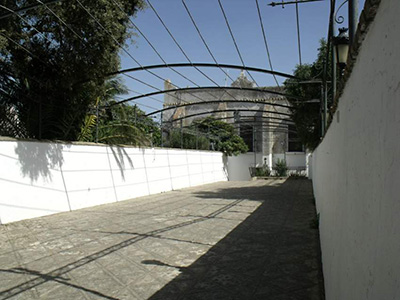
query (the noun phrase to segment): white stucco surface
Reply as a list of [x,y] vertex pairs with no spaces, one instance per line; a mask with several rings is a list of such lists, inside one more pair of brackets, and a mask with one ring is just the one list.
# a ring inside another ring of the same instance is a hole
[[284,154],[271,154],[267,156],[263,156],[262,153],[257,153],[254,156],[254,152],[248,152],[248,153],[227,157],[227,165],[228,177],[229,181],[244,181],[251,180],[251,177],[249,168],[254,167],[255,161],[257,168],[266,164],[273,173],[273,168],[278,160],[278,159],[285,160],[287,164],[289,170],[306,170],[306,154],[302,152],[287,152]]
[[285,157],[288,168],[294,170],[305,170],[306,166],[306,153],[302,152],[286,152]]
[[227,163],[228,177],[229,181],[246,181],[251,180],[250,172],[249,168],[254,167],[255,161],[257,165],[263,165],[263,158],[262,153],[247,152],[247,153],[241,154],[237,156],[229,156],[227,159]]
[[227,180],[227,174],[222,153],[205,151],[169,149],[160,149],[100,146],[92,145],[77,145],[54,143],[17,141],[0,141],[0,223],[5,223],[112,202],[188,187],[214,182]]
[[326,300],[337,300],[400,299],[400,37],[400,0],[386,0],[381,2],[377,15],[366,36],[351,75],[347,83],[332,123],[323,141],[312,155],[312,177],[317,206],[317,210],[320,214],[320,231]]

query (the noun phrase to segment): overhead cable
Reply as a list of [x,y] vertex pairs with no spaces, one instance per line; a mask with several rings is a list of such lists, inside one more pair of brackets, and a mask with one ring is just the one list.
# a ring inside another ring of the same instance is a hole
[[215,57],[209,47],[200,31],[188,7],[185,2],[185,0],[182,0],[182,2],[197,32],[206,48],[213,60],[225,75],[233,82],[235,81],[227,72],[220,67]]
[[[164,64],[168,65],[164,58],[163,58],[159,52],[146,36],[134,22],[133,22],[130,17],[129,20],[132,25],[139,33],[145,40]],[[196,83],[189,78],[173,68],[168,66],[171,70],[186,80],[190,82],[195,85],[197,85]],[[121,12],[125,13],[122,7],[114,0],[111,1],[121,10]]]
[[[274,71],[271,59],[268,45],[265,32],[263,23],[262,19],[259,5],[258,0],[255,0],[257,8],[259,19],[263,36],[265,48],[266,48],[267,55],[271,71]],[[280,86],[274,73],[273,75],[274,79],[278,87],[280,87]]]
[[[215,57],[211,51],[209,47],[201,33],[188,7],[185,2],[185,0],[182,0],[183,6],[184,4],[185,9],[189,16],[192,22],[202,41],[209,53],[215,63],[220,70],[228,77],[229,77],[232,82],[234,82],[234,81],[225,70],[223,70],[217,61]],[[236,97],[228,92],[227,93],[227,94],[236,100],[237,100]]]
[[[151,74],[164,82],[166,81],[166,79],[153,72],[143,68],[139,61],[134,58],[116,39],[99,21],[98,19],[94,17],[84,5],[78,0],[76,0],[78,3],[87,13],[102,29],[102,30],[106,32],[122,50],[141,68],[145,71]],[[124,75],[155,89],[161,91],[161,90],[142,81],[136,78],[134,78],[126,74]],[[173,86],[178,88],[180,87],[176,85],[172,83],[171,83]],[[172,95],[174,97],[178,99],[176,96]]]
[[36,1],[40,3],[41,4],[36,4],[28,5],[28,6],[16,9],[14,9],[14,12],[10,12],[2,15],[0,15],[0,20],[11,16],[16,13],[18,14],[21,13],[26,12],[30,10],[34,9],[43,5],[48,5],[56,3],[61,1],[63,0],[52,0],[50,1],[42,2]]
[[[150,0],[146,0],[149,5],[157,17],[176,45],[177,46],[188,61],[189,63],[193,63],[192,62],[186,53],[181,46],[177,41],[160,16],[154,7],[151,3]],[[194,66],[195,69],[205,77],[213,83],[218,86],[220,85],[198,68]]]
[[[242,65],[245,66],[245,64],[234,36],[226,15],[225,11],[221,2],[221,0],[218,0],[219,5],[224,17],[226,25],[227,25],[229,31],[234,44],[237,52],[241,61]],[[259,86],[256,81],[251,74],[247,71],[248,74],[256,85],[257,85],[258,88]]]
[[296,13],[297,29],[298,47],[299,58],[299,62],[300,66],[302,65],[301,48],[300,31],[299,18],[299,14],[298,1],[296,1]]

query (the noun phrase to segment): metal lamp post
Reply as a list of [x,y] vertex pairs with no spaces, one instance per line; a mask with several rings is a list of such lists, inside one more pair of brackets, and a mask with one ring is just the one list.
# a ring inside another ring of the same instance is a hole
[[333,42],[335,51],[336,61],[340,71],[340,76],[342,76],[344,68],[346,66],[349,49],[349,38],[348,33],[347,35],[348,29],[346,28],[340,28],[339,30],[339,34],[338,36],[333,38]]

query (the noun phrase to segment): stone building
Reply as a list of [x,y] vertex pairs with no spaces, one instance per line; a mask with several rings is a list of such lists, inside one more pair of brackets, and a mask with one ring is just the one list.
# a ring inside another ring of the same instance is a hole
[[[254,83],[248,80],[243,71],[231,85],[234,89],[210,89],[186,90],[166,93],[164,97],[164,108],[172,107],[171,109],[164,111],[162,117],[164,129],[187,127],[195,120],[203,119],[208,116],[223,120],[234,125],[240,135],[248,146],[250,152],[256,153],[263,158],[262,162],[270,167],[278,158],[285,159],[287,151],[303,152],[303,150],[294,133],[294,127],[290,121],[280,120],[291,118],[284,114],[290,114],[289,106],[289,102],[284,96],[260,90],[264,89],[275,92],[283,93],[283,89],[278,87],[259,88],[255,90],[248,90],[256,87]],[[173,84],[166,80],[164,90],[174,90]],[[274,103],[283,106],[273,106],[262,102]],[[209,103],[199,105],[202,101]],[[258,159],[258,165],[262,160]]]

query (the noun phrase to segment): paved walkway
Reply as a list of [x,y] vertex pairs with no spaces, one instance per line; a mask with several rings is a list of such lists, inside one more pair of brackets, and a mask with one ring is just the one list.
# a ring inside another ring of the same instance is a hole
[[323,299],[323,289],[320,260],[318,231],[310,225],[315,216],[311,183],[304,179],[283,181],[277,180],[242,182],[223,182],[110,204],[68,213],[64,213],[0,226],[0,299],[204,299],[286,299]]

